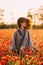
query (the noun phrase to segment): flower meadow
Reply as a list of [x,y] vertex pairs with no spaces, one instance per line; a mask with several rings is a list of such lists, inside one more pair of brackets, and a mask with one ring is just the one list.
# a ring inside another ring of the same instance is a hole
[[43,65],[43,29],[35,29],[37,30],[33,29],[35,30],[30,30],[30,36],[34,45],[34,47],[37,49],[35,50],[37,51],[33,52],[31,46],[30,49],[29,47],[30,51],[27,49],[25,49],[24,53],[22,53],[19,55],[15,54],[15,52],[11,50],[10,46],[11,40],[15,30],[17,29],[0,29],[0,65]]

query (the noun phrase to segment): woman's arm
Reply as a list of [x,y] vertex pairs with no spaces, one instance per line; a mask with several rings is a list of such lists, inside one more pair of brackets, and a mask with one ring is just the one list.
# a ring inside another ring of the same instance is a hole
[[16,37],[16,32],[15,32],[12,38],[11,42],[11,46],[10,46],[12,50],[16,52],[16,47],[15,43]]
[[33,45],[32,40],[30,36],[30,31],[29,34],[29,43],[28,43],[30,48],[31,45],[33,52],[35,50],[34,43]]

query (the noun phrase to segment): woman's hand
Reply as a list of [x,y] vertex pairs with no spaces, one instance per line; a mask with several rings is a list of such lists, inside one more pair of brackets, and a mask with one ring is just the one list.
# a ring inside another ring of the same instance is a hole
[[25,49],[25,47],[23,46],[21,46],[20,49]]
[[23,53],[24,53],[25,48],[26,47],[22,46],[20,48],[20,54]]

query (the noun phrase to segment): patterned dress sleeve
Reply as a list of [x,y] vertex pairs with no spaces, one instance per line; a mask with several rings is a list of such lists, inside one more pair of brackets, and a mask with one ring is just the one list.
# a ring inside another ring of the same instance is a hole
[[30,36],[30,30],[28,34],[29,34],[29,42],[28,40],[29,48],[31,46],[34,51],[34,43],[33,45],[32,40]]
[[12,38],[11,43],[11,49],[16,52],[16,46],[15,42],[16,38],[16,32],[15,32]]

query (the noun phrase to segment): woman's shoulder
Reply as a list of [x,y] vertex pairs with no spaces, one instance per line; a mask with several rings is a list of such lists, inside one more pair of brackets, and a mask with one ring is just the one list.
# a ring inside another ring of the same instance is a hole
[[29,33],[31,32],[27,29],[26,32]]
[[30,30],[28,30],[30,29],[26,30],[26,34],[30,35]]
[[18,34],[18,29],[14,31],[14,34]]

